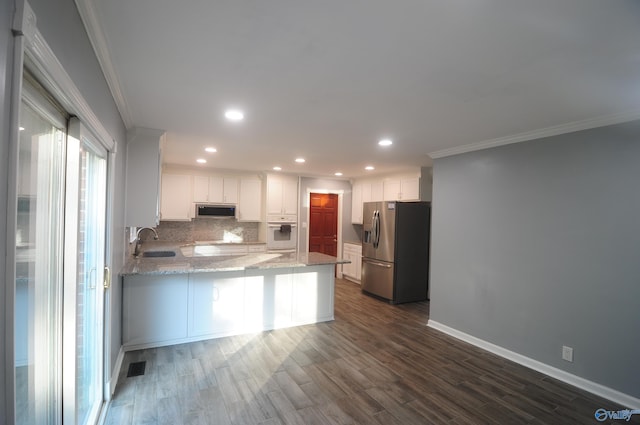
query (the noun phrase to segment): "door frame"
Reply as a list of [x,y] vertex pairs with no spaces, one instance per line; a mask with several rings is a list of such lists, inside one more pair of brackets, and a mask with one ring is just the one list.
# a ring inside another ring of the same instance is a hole
[[[19,122],[19,113],[22,96],[22,79],[25,66],[37,77],[47,90],[65,110],[78,117],[85,127],[96,137],[96,141],[107,150],[107,211],[105,243],[105,265],[112,269],[112,263],[114,219],[112,212],[114,197],[114,157],[117,147],[116,141],[105,128],[52,50],[37,27],[37,17],[27,0],[15,0],[15,12],[12,23],[13,37],[13,50],[10,99],[9,103],[10,115],[9,165],[8,174],[6,237],[6,270],[5,277],[7,282],[15,282],[16,273],[15,268],[16,253],[15,249],[17,196],[17,166]],[[5,382],[0,395],[4,395],[4,405],[6,409],[6,417],[0,417],[10,423],[15,422],[14,344],[7,343],[4,348],[4,360]],[[15,288],[11,285],[7,285],[5,311],[5,341],[14,341],[14,308]],[[110,290],[106,290],[105,297],[105,325],[103,356],[111,352],[111,340],[106,332],[111,323],[110,310]],[[106,402],[110,397],[108,377],[107,369],[104,373],[102,416],[106,411]],[[105,359],[105,369],[111,368],[108,359]]]
[[[337,235],[337,257],[342,259],[343,253],[342,235],[343,213],[343,206],[344,190],[325,189],[311,188],[307,188],[305,196],[304,204],[307,210],[305,219],[307,224],[305,228],[306,241],[303,252],[302,248],[299,243],[300,252],[308,253],[309,239],[310,209],[310,197],[311,193],[328,194],[338,194]],[[338,278],[342,278],[342,267],[336,267],[337,272],[336,274]]]

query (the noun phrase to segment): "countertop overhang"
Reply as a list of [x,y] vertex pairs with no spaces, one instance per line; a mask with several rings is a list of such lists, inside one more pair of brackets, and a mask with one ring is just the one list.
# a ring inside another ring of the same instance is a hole
[[131,275],[158,275],[231,271],[258,269],[303,267],[311,266],[344,264],[350,263],[350,261],[319,253],[273,253],[265,252],[236,255],[203,256],[189,257],[182,255],[180,248],[186,244],[156,243],[145,243],[142,251],[172,250],[177,254],[172,257],[136,257],[130,256],[120,274],[124,276]]

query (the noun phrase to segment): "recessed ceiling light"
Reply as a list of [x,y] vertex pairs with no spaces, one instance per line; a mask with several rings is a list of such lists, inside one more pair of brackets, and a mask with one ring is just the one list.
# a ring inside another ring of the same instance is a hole
[[225,111],[224,115],[226,119],[230,121],[237,122],[242,121],[244,118],[244,113],[242,110],[236,109],[229,109]]
[[366,170],[370,171],[376,169],[372,166],[366,166],[365,169]]
[[273,169],[273,170],[277,171],[281,171],[282,169],[282,168],[278,166],[274,166]]
[[297,163],[304,163],[305,161],[305,159],[303,158],[296,158],[295,161]]
[[217,151],[217,149],[213,147],[206,147],[205,150],[206,152],[211,153],[216,153]]
[[207,163],[207,160],[202,158],[200,158],[195,161],[201,164]]
[[377,143],[381,146],[389,146],[393,144],[393,141],[390,139],[382,139]]
[[333,175],[337,176],[341,176],[344,174],[341,172],[337,172]]
[[19,126],[19,131],[24,131],[25,129],[25,128],[21,126],[20,128]]

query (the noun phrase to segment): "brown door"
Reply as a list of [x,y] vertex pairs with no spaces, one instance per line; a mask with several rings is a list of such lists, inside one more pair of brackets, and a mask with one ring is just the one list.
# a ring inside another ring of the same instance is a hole
[[338,194],[328,194],[310,193],[310,212],[309,245],[309,252],[318,252],[333,256],[337,256],[337,236],[338,214]]

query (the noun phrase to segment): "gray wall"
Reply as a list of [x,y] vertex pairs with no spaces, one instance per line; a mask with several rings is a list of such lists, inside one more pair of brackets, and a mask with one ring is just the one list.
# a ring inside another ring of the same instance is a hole
[[11,30],[12,2],[2,1],[0,5],[0,348],[0,425],[8,424],[6,399],[7,395],[5,390],[6,382],[6,372],[13,369],[7,363],[4,350],[14,344],[8,340],[5,331],[7,324],[5,317],[5,306],[7,285],[13,284],[5,279],[6,273],[6,240],[8,165],[8,156],[10,112],[9,106],[10,96],[10,84],[12,64],[12,42]]
[[[434,160],[431,275],[431,319],[491,343],[635,397],[640,397],[640,336],[640,185],[640,121],[478,151]],[[574,363],[561,360],[561,345],[574,347]]]
[[317,190],[321,189],[328,190],[343,190],[343,208],[342,215],[343,219],[342,226],[342,232],[343,242],[352,241],[354,242],[361,241],[354,227],[351,223],[352,191],[351,182],[344,180],[322,179],[317,178],[301,177],[300,181],[299,194],[300,207],[299,218],[300,226],[298,234],[298,244],[300,252],[308,252],[308,244],[306,235],[307,229],[302,227],[302,223],[306,222],[309,211],[308,205],[306,200],[308,188]]

